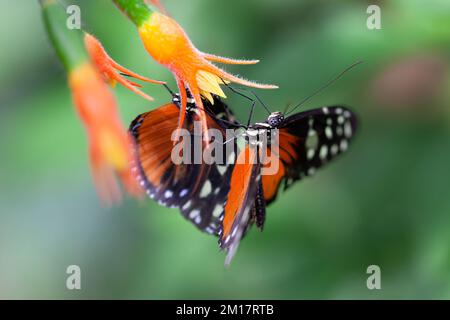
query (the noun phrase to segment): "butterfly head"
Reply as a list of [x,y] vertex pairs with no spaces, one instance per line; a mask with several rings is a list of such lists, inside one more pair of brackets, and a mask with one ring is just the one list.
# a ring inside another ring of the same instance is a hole
[[269,116],[267,120],[267,123],[272,127],[278,127],[284,120],[284,114],[281,112],[272,112]]

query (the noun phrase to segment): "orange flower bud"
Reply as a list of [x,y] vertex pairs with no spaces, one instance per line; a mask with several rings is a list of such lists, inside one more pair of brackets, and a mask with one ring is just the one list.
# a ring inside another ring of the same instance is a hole
[[139,75],[125,68],[113,60],[106,52],[99,40],[89,34],[85,34],[84,41],[91,60],[105,80],[113,86],[117,82],[133,92],[143,97],[148,100],[152,101],[154,99],[135,87],[142,87],[138,84],[126,79],[116,71],[119,71],[128,76],[134,78],[147,82],[157,84],[164,84],[165,82],[150,79]]

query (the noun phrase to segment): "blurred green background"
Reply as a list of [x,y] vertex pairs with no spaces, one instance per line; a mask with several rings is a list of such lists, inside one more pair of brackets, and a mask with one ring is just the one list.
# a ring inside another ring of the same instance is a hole
[[[175,210],[162,207],[150,200],[139,202],[129,199],[119,206],[108,210],[100,206],[90,176],[85,133],[73,109],[63,70],[47,40],[37,1],[23,0],[10,1],[0,0],[0,251],[0,298],[50,298],[249,299],[450,298],[450,2],[446,0],[345,1],[289,0],[163,0],[172,16],[178,20],[200,50],[230,57],[262,59],[259,65],[226,68],[247,78],[281,85],[279,90],[258,93],[273,110],[282,109],[289,103],[297,103],[356,60],[366,61],[304,106],[303,110],[323,105],[344,104],[352,107],[360,116],[360,132],[347,154],[321,171],[312,179],[305,180],[279,196],[278,201],[269,208],[264,233],[253,230],[243,242],[230,268],[224,268],[224,254],[218,251],[216,239],[199,232]],[[66,1],[81,5],[84,28],[97,36],[118,62],[146,76],[166,80],[175,88],[171,75],[147,55],[132,24],[108,1],[104,0]],[[127,125],[135,116],[169,101],[169,96],[162,87],[147,84],[144,89],[157,99],[152,104],[120,87],[116,91],[124,121]],[[67,265],[80,265],[82,272],[82,291],[68,291],[65,286]],[[380,265],[382,274],[382,289],[370,291],[366,286],[366,268],[373,264]],[[368,4],[378,4],[382,11],[382,30],[369,30],[366,26]],[[248,102],[231,94],[229,102],[243,120],[248,116]],[[259,109],[257,116],[261,119],[265,113]]]

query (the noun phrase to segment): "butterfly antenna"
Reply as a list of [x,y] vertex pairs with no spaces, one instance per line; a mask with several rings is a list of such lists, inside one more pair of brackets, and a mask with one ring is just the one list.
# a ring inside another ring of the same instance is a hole
[[323,86],[317,90],[315,92],[304,99],[299,103],[291,110],[287,113],[285,114],[288,115],[294,111],[299,107],[308,101],[313,97],[336,82],[338,80],[346,73],[358,65],[364,62],[362,61],[357,61],[348,67],[344,70],[338,75]]
[[[256,100],[244,94],[237,89],[233,87],[227,83],[222,79],[221,79],[223,84],[231,91],[252,102],[252,104]],[[251,92],[259,102],[265,109],[268,113],[270,116],[271,112],[270,111],[261,99],[257,96],[255,92],[251,91],[252,90],[240,89],[242,90]]]
[[207,107],[201,108],[197,106],[196,108],[197,108],[204,111],[212,118],[218,122],[219,122],[230,125],[231,126],[241,128],[245,128],[245,126],[239,123],[231,121],[224,119],[219,118]]
[[226,80],[221,79],[223,84],[230,90],[236,94],[237,94],[252,102],[255,100],[250,97],[242,93],[236,89],[234,88],[225,81]]
[[286,113],[291,105],[289,102],[284,109],[283,114],[287,114]]
[[164,83],[162,84],[169,93],[173,96],[174,96],[176,95],[174,91],[172,91],[168,85]]
[[271,112],[267,106],[254,91],[250,90],[251,93],[255,96],[258,101],[264,108],[268,113],[270,116]]
[[249,116],[247,123],[247,128],[249,127],[252,120],[253,115],[255,106],[256,105],[256,101],[253,101],[252,104]]

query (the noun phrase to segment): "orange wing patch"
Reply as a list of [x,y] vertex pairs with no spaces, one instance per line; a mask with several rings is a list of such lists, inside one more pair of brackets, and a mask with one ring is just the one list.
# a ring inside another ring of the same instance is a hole
[[[262,178],[263,191],[264,197],[266,201],[267,202],[275,198],[276,195],[278,190],[279,185],[281,181],[285,175],[285,168],[281,160],[277,157],[273,157],[272,158],[270,154],[267,156],[271,157],[271,161],[277,161],[279,162],[278,167],[278,171],[273,175],[263,175]],[[268,167],[268,164],[264,165]]]
[[256,152],[247,145],[244,150],[240,152],[232,174],[230,185],[230,191],[229,191],[227,203],[224,210],[224,214],[222,240],[227,238],[229,236],[235,221],[239,212],[240,212],[245,208],[243,208],[247,192],[250,186],[253,166],[256,164]]
[[[137,156],[141,167],[146,179],[154,186],[161,186],[161,181],[164,175],[170,174],[171,178],[175,177],[175,181],[181,179],[187,174],[188,167],[181,165],[174,165],[171,160],[171,156],[174,145],[172,139],[172,135],[179,125],[179,114],[180,110],[175,104],[171,103],[144,114],[140,118],[141,123],[137,131]],[[196,180],[191,188],[195,189],[201,181],[203,176],[207,173],[204,167],[200,166],[199,171],[196,175]],[[224,131],[209,115],[207,118],[208,127],[221,130],[224,135]],[[193,112],[193,120],[185,123],[186,129],[192,131],[193,127],[193,121],[199,121],[200,117]],[[181,140],[177,143],[183,143],[184,137],[177,137]],[[203,145],[206,142],[202,141]]]
[[[267,157],[272,161],[279,161],[278,170],[274,175],[263,175],[262,178],[264,197],[267,203],[274,200],[277,194],[280,184],[286,173],[286,167],[290,166],[298,159],[298,155],[296,149],[298,147],[300,140],[299,138],[291,134],[285,129],[279,129],[279,156],[271,152],[270,147],[267,151]],[[271,163],[267,161],[264,167],[270,167]]]
[[144,173],[148,181],[154,185],[159,185],[162,178],[171,164],[170,159],[173,143],[171,140],[172,132],[178,127],[178,116],[179,110],[175,104],[167,104],[153,111],[151,111],[143,115],[144,119],[139,129],[138,146],[138,158]]

